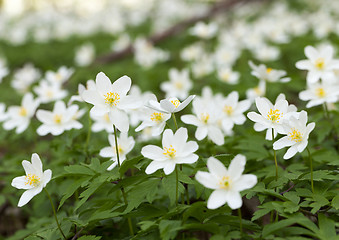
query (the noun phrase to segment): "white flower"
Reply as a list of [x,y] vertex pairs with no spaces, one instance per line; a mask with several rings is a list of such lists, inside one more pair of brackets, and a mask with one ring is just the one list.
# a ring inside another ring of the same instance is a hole
[[251,88],[246,91],[246,95],[247,99],[251,101],[252,103],[258,97],[263,97],[265,95],[266,91],[266,81],[262,80],[260,80],[258,85],[257,87]]
[[291,111],[289,114],[288,102],[284,99],[278,99],[274,106],[267,98],[261,97],[257,97],[255,100],[257,108],[260,114],[254,112],[250,112],[246,115],[249,119],[255,122],[254,127],[255,131],[262,131],[267,129],[266,136],[266,140],[272,140],[272,127],[274,130],[274,138],[277,133],[284,134],[285,132],[282,124],[284,119],[288,119],[291,115]]
[[6,65],[5,66],[5,62],[0,59],[0,83],[1,83],[3,78],[9,74],[9,71]]
[[72,68],[68,68],[64,66],[61,66],[56,72],[52,71],[47,71],[45,76],[46,80],[52,84],[56,84],[61,85],[68,80],[73,73],[74,73],[74,69]]
[[92,43],[87,43],[80,46],[76,49],[75,57],[74,62],[75,60],[76,65],[82,67],[87,66],[92,63],[95,57],[95,49]]
[[273,145],[273,149],[277,150],[286,147],[290,147],[285,154],[283,158],[285,159],[289,159],[294,156],[298,152],[302,152],[307,147],[309,134],[313,130],[315,126],[314,122],[307,124],[307,111],[301,111],[298,119],[292,115],[289,120],[290,121],[285,122],[284,125],[285,131],[287,135],[276,141]]
[[173,172],[175,168],[176,164],[192,164],[198,160],[198,155],[193,153],[198,150],[198,145],[196,142],[192,141],[187,142],[188,135],[187,133],[187,129],[180,127],[173,135],[173,131],[169,129],[166,129],[163,134],[162,143],[162,148],[154,145],[148,145],[142,148],[141,153],[144,157],[154,160],[146,167],[146,174],[151,174],[160,169],[164,169],[165,174],[167,175]]
[[222,116],[221,118],[223,130],[227,132],[233,128],[234,124],[238,125],[242,125],[246,120],[246,118],[243,113],[249,109],[252,103],[248,100],[244,100],[239,102],[239,96],[238,92],[234,91],[233,91],[220,103],[222,111]]
[[218,123],[221,118],[221,112],[217,105],[210,101],[206,101],[200,98],[196,98],[193,102],[193,112],[195,115],[190,114],[181,116],[181,119],[184,123],[193,125],[197,127],[195,134],[195,138],[200,141],[201,140],[208,136],[208,138],[212,140],[215,144],[220,145],[224,145],[224,136],[220,128]]
[[[124,132],[119,135],[121,136],[117,138],[118,144],[118,149],[120,165],[126,159],[126,155],[132,150],[135,144],[133,137],[128,137],[127,132]],[[101,149],[99,155],[102,157],[108,157],[112,158],[110,160],[114,162],[106,169],[110,171],[118,164],[116,151],[116,147],[115,138],[113,134],[108,135],[108,139],[110,146],[105,148]]]
[[45,80],[42,80],[39,85],[34,87],[34,92],[38,95],[38,99],[39,99],[41,103],[49,103],[55,101],[60,100],[67,96],[67,91],[62,89],[61,90],[61,85],[57,83],[51,83]]
[[212,157],[208,158],[207,165],[209,172],[205,172],[199,171],[196,174],[196,180],[207,188],[214,189],[208,200],[207,204],[207,208],[211,209],[215,209],[227,203],[231,209],[239,209],[242,205],[242,200],[241,196],[239,192],[244,190],[249,189],[256,185],[257,181],[257,177],[252,174],[246,174],[242,175],[246,162],[246,157],[238,153],[231,162],[228,169],[218,160]]
[[0,122],[1,122],[7,119],[8,117],[7,113],[6,112],[6,105],[4,103],[0,103]]
[[113,133],[114,131],[112,123],[109,117],[108,113],[106,113],[102,116],[92,115],[94,114],[90,113],[90,118],[95,121],[93,123],[91,129],[94,132],[98,132],[104,130],[109,133]]
[[129,121],[128,116],[125,110],[138,107],[142,104],[129,96],[126,95],[130,89],[131,85],[131,79],[127,76],[123,76],[118,79],[112,84],[109,78],[102,72],[99,72],[96,77],[96,90],[84,90],[81,95],[84,101],[90,103],[94,105],[91,110],[91,114],[99,116],[102,116],[108,113],[111,121],[117,128],[120,132],[127,132],[129,128]]
[[88,90],[94,90],[96,89],[96,85],[94,81],[94,80],[89,79],[86,83],[86,88],[84,85],[80,84],[78,86],[78,94],[80,95],[75,95],[71,96],[70,100],[68,101],[68,105],[70,105],[75,101],[83,102],[84,101],[81,96],[83,92],[83,91]]
[[303,91],[299,93],[299,98],[304,101],[309,101],[306,106],[308,108],[326,103],[334,103],[338,100],[339,94],[339,85],[328,82],[320,82],[322,83],[318,83],[310,84],[308,85],[308,89]]
[[78,117],[79,107],[76,105],[72,105],[67,108],[63,101],[57,101],[54,106],[53,111],[42,110],[40,109],[38,110],[36,116],[38,120],[42,122],[42,125],[38,127],[37,132],[41,137],[50,133],[53,135],[61,135],[64,131],[74,129],[72,128],[78,129],[82,129],[82,124],[76,120],[77,115]]
[[286,72],[282,70],[276,70],[271,68],[267,68],[264,64],[260,64],[259,66],[255,65],[253,62],[249,61],[249,64],[252,69],[251,74],[256,77],[260,80],[264,80],[270,82],[286,82],[290,81],[290,78],[286,77],[284,77],[286,74]]
[[40,73],[39,69],[35,68],[33,64],[29,63],[27,63],[21,68],[15,71],[14,76],[11,82],[11,86],[19,92],[24,93],[28,91],[31,84],[38,80],[41,76],[41,71]]
[[197,60],[194,63],[193,62],[191,67],[194,77],[199,78],[203,77],[213,72],[214,71],[213,60],[211,56],[203,55]]
[[40,103],[39,100],[35,99],[34,98],[32,93],[26,93],[23,98],[21,104],[21,106],[9,106],[7,114],[7,118],[3,125],[4,129],[9,130],[16,128],[16,133],[19,134],[26,130],[30,123],[31,118],[34,116],[36,110]]
[[301,60],[296,63],[296,68],[304,70],[308,70],[307,77],[307,81],[309,84],[316,83],[320,78],[325,81],[334,79],[334,74],[332,70],[339,69],[339,60],[333,59],[334,51],[332,46],[329,45],[320,49],[317,49],[311,46],[305,47],[305,54],[308,59],[306,60]]
[[200,43],[195,43],[191,45],[187,47],[186,47],[181,51],[180,56],[183,61],[196,61],[204,55],[205,55],[204,49]]
[[118,38],[118,39],[114,41],[111,45],[111,50],[116,51],[120,51],[126,48],[131,44],[131,40],[128,34],[124,33],[125,34],[121,34]]
[[161,83],[160,87],[162,91],[166,92],[166,98],[173,96],[178,98],[182,100],[188,97],[189,92],[192,88],[192,82],[189,76],[189,72],[188,69],[184,69],[181,71],[173,68],[169,70],[169,80],[170,81]]
[[233,85],[238,83],[239,81],[240,74],[238,72],[232,71],[232,69],[231,68],[219,67],[217,70],[218,79],[222,82],[227,83]]
[[43,171],[42,167],[42,163],[37,153],[33,153],[31,159],[31,164],[29,161],[25,160],[22,161],[22,165],[25,171],[26,176],[17,177],[13,179],[11,185],[18,189],[23,189],[27,190],[22,194],[17,207],[21,207],[28,203],[35,195],[39,194],[51,179],[52,175],[52,171],[50,169]]
[[150,100],[146,106],[155,110],[159,112],[166,113],[174,113],[178,112],[182,110],[194,99],[195,95],[190,95],[190,96],[186,98],[183,102],[181,102],[176,98],[175,97],[171,98],[167,98],[160,101],[160,105],[156,100]]
[[203,39],[209,39],[215,36],[217,32],[218,28],[218,26],[216,23],[212,22],[208,24],[207,24],[203,22],[197,22],[190,30],[190,34],[194,36],[196,36]]
[[278,59],[280,54],[280,50],[279,48],[274,46],[270,46],[266,44],[260,44],[260,45],[256,47],[252,50],[255,58],[261,61],[273,61]]

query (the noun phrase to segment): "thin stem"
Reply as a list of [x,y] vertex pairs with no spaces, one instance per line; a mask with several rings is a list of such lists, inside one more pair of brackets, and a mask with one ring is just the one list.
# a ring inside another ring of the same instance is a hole
[[185,189],[186,191],[185,190],[187,201],[187,205],[190,205],[190,200],[189,196],[188,187],[187,185]]
[[52,208],[56,223],[57,223],[58,228],[62,235],[65,240],[67,239],[62,230],[58,221],[54,205],[50,195],[47,190],[46,188],[43,188],[50,201]]
[[305,149],[307,149],[310,165],[310,169],[311,181],[311,185],[312,193],[314,193],[314,189],[313,176],[313,165],[310,151],[309,151],[308,147]]
[[328,108],[326,103],[323,104],[324,109],[324,113],[325,117],[329,120],[330,118]]
[[[134,232],[131,219],[129,216],[127,219],[128,221],[129,229],[131,236],[134,236]],[[121,187],[121,190],[123,198],[125,205],[127,205],[128,204],[126,194],[123,187]]]
[[89,144],[89,142],[91,135],[91,127],[92,123],[90,115],[90,111],[88,111],[88,125],[89,123],[88,130],[86,140],[85,147],[86,152]]
[[177,131],[178,129],[178,127],[175,115],[176,114],[172,113],[172,117],[176,128]]
[[176,205],[178,205],[178,187],[179,183],[178,176],[178,168],[176,165],[175,169],[176,173]]
[[243,230],[242,225],[242,217],[241,208],[238,208],[239,223],[240,227],[240,234],[242,235]]
[[116,153],[119,169],[121,165],[120,163],[119,150],[117,137],[117,133],[115,125],[113,124],[114,133],[115,143],[115,144]]
[[[276,178],[275,178],[277,182],[278,178],[278,167],[276,155],[276,151],[273,149],[274,154],[274,158],[276,170]],[[274,135],[274,130],[272,127],[272,143],[274,143],[274,138],[275,140]]]

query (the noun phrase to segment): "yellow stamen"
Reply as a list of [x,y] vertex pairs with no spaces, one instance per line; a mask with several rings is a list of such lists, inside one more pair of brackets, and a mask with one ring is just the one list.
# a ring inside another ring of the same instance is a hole
[[278,112],[280,112],[280,110],[276,109],[277,110],[270,109],[269,113],[267,115],[267,119],[273,122],[274,123],[279,123],[279,120],[282,118],[283,114]]
[[291,140],[297,142],[301,142],[303,138],[302,134],[297,130],[298,129],[293,128],[292,132],[289,132],[288,135]]
[[50,90],[48,90],[47,93],[47,97],[52,98],[54,96],[54,92]]
[[22,107],[21,107],[19,111],[19,115],[23,117],[27,116],[27,112],[26,108]]
[[211,116],[207,113],[201,113],[200,117],[202,122],[204,122],[206,125],[208,121],[210,117]]
[[270,68],[267,68],[266,71],[268,73],[269,73],[274,69]]
[[151,115],[151,120],[157,122],[161,122],[163,119],[164,114],[163,113],[159,113],[155,112]]
[[324,69],[325,65],[325,63],[324,58],[318,58],[315,62],[315,67],[319,69],[320,70]]
[[177,82],[176,81],[175,86],[177,89],[182,89],[183,88],[183,84],[181,82]]
[[231,115],[233,113],[233,109],[232,106],[225,105],[223,109],[223,110],[227,115]]
[[57,114],[55,115],[54,116],[54,122],[58,124],[60,124],[62,120],[62,115]]
[[259,87],[255,87],[254,89],[253,87],[254,92],[258,95],[261,95],[262,93],[261,89]]
[[118,93],[114,92],[108,92],[105,96],[104,94],[105,99],[105,103],[111,105],[109,106],[114,106],[112,105],[116,106],[120,99],[120,95]]
[[[120,156],[123,152],[123,147],[122,149],[118,143],[118,152]],[[114,144],[113,148],[115,153],[116,153],[116,147]]]
[[176,108],[180,105],[180,101],[178,100],[172,100],[171,102],[175,107]]
[[40,181],[40,179],[37,175],[33,174],[26,174],[28,175],[24,178],[26,179],[25,185],[30,185],[35,187],[39,185]]
[[164,148],[164,153],[162,153],[166,156],[167,156],[172,159],[174,158],[176,154],[176,150],[174,149],[172,145],[171,144],[169,148],[165,147]]
[[229,176],[224,176],[220,182],[219,181],[220,188],[225,189],[229,189],[231,185],[232,181],[231,181]]
[[316,89],[315,92],[316,90],[316,95],[321,98],[325,97],[326,96],[326,92],[325,92],[324,88],[319,87],[319,88]]

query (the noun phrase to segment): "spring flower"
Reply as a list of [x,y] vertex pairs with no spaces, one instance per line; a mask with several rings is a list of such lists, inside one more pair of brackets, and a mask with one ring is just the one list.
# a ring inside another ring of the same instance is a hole
[[8,116],[6,112],[6,105],[4,103],[0,103],[0,122],[1,122],[7,119]]
[[76,120],[79,112],[79,107],[76,105],[72,105],[67,108],[63,101],[57,101],[54,106],[53,111],[42,110],[40,109],[38,110],[36,116],[38,120],[42,122],[42,125],[38,127],[37,132],[40,136],[44,136],[50,133],[55,136],[61,134],[65,131],[73,129],[73,128],[78,129],[82,129],[82,124]]
[[208,136],[208,138],[212,140],[215,144],[220,145],[224,145],[224,136],[221,130],[218,125],[218,121],[220,120],[221,114],[218,107],[214,103],[209,101],[205,101],[200,98],[198,98],[193,101],[193,111],[195,115],[191,114],[181,116],[181,119],[184,123],[192,125],[197,126],[195,134],[195,138],[200,141],[201,140]]
[[271,68],[267,68],[264,64],[260,64],[259,66],[255,65],[253,62],[249,61],[249,64],[252,69],[251,74],[256,77],[260,80],[263,80],[269,82],[286,82],[290,81],[290,78],[286,77],[284,77],[286,74],[286,72],[282,70],[276,70]]
[[[120,135],[117,140],[118,142],[118,149],[120,165],[126,159],[126,155],[132,150],[135,144],[133,137],[128,137],[127,132],[122,132]],[[107,169],[107,170],[111,170],[116,166],[118,165],[116,150],[116,148],[115,139],[113,134],[108,135],[108,140],[111,146],[101,149],[99,155],[106,158],[108,157],[112,158],[110,160],[114,162],[114,163],[110,165]]]
[[198,43],[195,43],[191,45],[186,47],[181,51],[180,56],[183,61],[196,61],[204,55],[205,55],[205,53],[202,44]]
[[26,176],[17,177],[13,179],[11,185],[18,189],[24,189],[26,190],[22,195],[19,200],[18,207],[21,207],[28,203],[35,195],[39,194],[51,179],[52,175],[52,171],[50,169],[43,171],[42,167],[42,163],[37,153],[33,153],[31,158],[31,162],[24,160],[22,161],[22,165],[25,171]]
[[33,64],[29,63],[27,63],[21,68],[15,71],[14,76],[11,82],[11,86],[18,91],[18,92],[23,93],[27,92],[32,83],[36,82],[41,76],[41,72],[36,68],[35,68]]
[[36,86],[33,88],[34,92],[38,95],[38,99],[39,99],[41,103],[49,103],[55,101],[60,100],[67,96],[67,91],[62,89],[60,84],[58,83],[51,83],[45,80],[44,80],[40,82],[38,86]]
[[231,70],[233,69],[222,67],[221,67],[217,69],[217,71],[218,79],[222,82],[227,83],[233,85],[238,83],[239,81],[240,74],[237,72]]
[[182,102],[181,102],[176,98],[175,97],[169,98],[164,99],[159,102],[161,103],[159,103],[155,100],[150,100],[146,106],[160,112],[165,113],[174,113],[178,112],[182,110],[194,99],[195,95],[191,95],[187,98]]
[[45,76],[46,80],[52,84],[57,84],[61,85],[69,79],[74,72],[74,69],[65,67],[66,66],[61,66],[56,72],[52,71],[47,71]]
[[184,69],[181,71],[173,68],[169,70],[169,81],[167,82],[163,82],[160,86],[161,90],[165,92],[166,94],[166,98],[173,96],[178,98],[180,99],[184,99],[188,97],[188,93],[192,88],[192,83],[190,78],[188,69]]
[[71,96],[70,100],[68,101],[68,105],[70,105],[75,101],[83,102],[84,101],[81,96],[84,91],[87,90],[95,90],[96,88],[96,86],[94,80],[91,80],[91,79],[86,82],[86,88],[83,84],[79,84],[78,87],[78,94],[80,95],[75,95]]
[[192,141],[187,142],[188,135],[186,128],[180,127],[173,135],[173,131],[169,129],[166,129],[163,134],[162,143],[162,148],[152,145],[148,145],[142,148],[141,153],[143,156],[152,160],[154,160],[146,167],[146,174],[151,174],[160,169],[164,169],[165,174],[168,175],[174,171],[176,164],[192,164],[198,160],[198,155],[193,153],[198,150],[198,145],[196,142]]
[[262,80],[263,81],[259,81],[259,83],[257,87],[251,88],[246,91],[246,96],[249,101],[254,102],[257,97],[261,97],[265,96],[266,92],[266,82]]
[[190,34],[194,36],[196,36],[203,39],[209,39],[215,36],[217,32],[218,28],[217,24],[212,22],[208,24],[207,24],[203,22],[197,22],[190,30]]
[[308,70],[307,77],[307,81],[309,84],[316,83],[320,78],[323,80],[330,80],[334,78],[333,70],[339,70],[339,60],[333,59],[334,51],[333,47],[329,45],[328,46],[317,49],[311,46],[306,46],[304,51],[307,58],[307,60],[301,60],[296,63],[296,68],[303,70]]
[[93,121],[91,129],[94,132],[99,132],[103,130],[104,130],[108,133],[113,133],[114,131],[112,123],[109,117],[108,113],[106,113],[102,116],[92,115],[94,114],[90,113],[90,116]]
[[339,94],[339,88],[337,84],[335,84],[328,82],[322,82],[320,83],[308,84],[308,89],[303,91],[299,93],[299,98],[304,101],[309,101],[306,106],[308,108],[326,103],[334,103],[338,100]]
[[257,131],[262,131],[267,129],[266,136],[266,140],[272,140],[272,127],[274,130],[274,134],[273,138],[279,133],[284,134],[284,129],[282,126],[283,120],[289,116],[288,111],[288,102],[283,99],[276,101],[275,106],[266,98],[261,97],[257,97],[255,100],[257,108],[260,114],[254,112],[250,112],[246,115],[249,119],[255,122],[254,129]]
[[285,159],[289,159],[294,156],[298,152],[302,152],[307,147],[308,143],[308,139],[310,132],[314,129],[315,125],[314,122],[307,124],[307,111],[301,111],[298,118],[291,116],[289,120],[284,125],[285,131],[287,135],[276,141],[273,145],[273,149],[277,150],[286,147],[290,147],[285,154],[283,158]]
[[16,128],[16,133],[19,134],[26,130],[30,123],[31,118],[33,117],[36,111],[36,110],[40,103],[39,100],[35,99],[34,98],[32,93],[26,93],[23,98],[21,104],[21,106],[11,106],[8,108],[7,117],[3,125],[4,129],[9,130]]
[[76,49],[75,57],[74,60],[76,65],[82,67],[87,66],[92,63],[95,57],[95,49],[92,43],[87,43],[80,46]]
[[246,189],[249,189],[256,185],[257,181],[257,177],[252,174],[246,174],[242,175],[246,162],[246,157],[238,153],[231,162],[228,169],[218,160],[216,158],[210,157],[207,162],[207,167],[210,172],[206,172],[198,171],[196,174],[196,180],[207,188],[214,189],[208,200],[207,204],[207,208],[211,209],[215,209],[227,203],[231,209],[236,209],[242,207],[242,200],[240,192]]
[[116,126],[119,131],[123,132],[127,132],[129,128],[129,121],[127,113],[124,111],[127,109],[135,108],[139,107],[140,103],[129,96],[126,95],[130,89],[131,85],[131,79],[127,76],[123,76],[118,79],[112,84],[109,78],[102,72],[99,72],[96,77],[96,89],[84,90],[81,95],[84,101],[90,103],[94,105],[91,110],[91,114],[99,116],[102,116],[108,113],[112,124]]

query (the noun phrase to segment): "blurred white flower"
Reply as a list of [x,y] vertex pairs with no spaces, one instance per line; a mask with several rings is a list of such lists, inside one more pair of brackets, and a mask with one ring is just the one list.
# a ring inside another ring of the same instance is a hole
[[0,122],[1,122],[7,119],[8,117],[7,113],[6,112],[6,105],[4,103],[0,103]]
[[61,85],[69,79],[74,72],[74,69],[72,68],[68,68],[65,66],[61,66],[56,72],[48,70],[45,75],[45,79],[52,84],[56,84]]
[[270,82],[286,82],[290,81],[290,78],[288,77],[284,77],[286,74],[286,72],[282,70],[276,70],[271,68],[267,68],[264,64],[260,64],[259,66],[255,65],[252,61],[249,61],[249,64],[251,68],[252,69],[251,74],[256,77],[260,80],[262,80]]
[[203,39],[209,39],[215,36],[218,30],[218,26],[216,23],[212,22],[208,24],[207,24],[203,22],[197,22],[193,27],[189,29],[189,31],[191,35],[196,36]]
[[93,61],[95,57],[95,49],[93,44],[89,43],[85,43],[77,48],[75,54],[75,58],[74,60],[76,65],[82,67],[90,65]]
[[222,82],[227,83],[233,85],[238,83],[239,81],[240,74],[239,73],[232,70],[231,68],[220,67],[217,69],[217,73],[218,79]]
[[124,49],[130,45],[131,44],[131,40],[128,34],[124,33],[125,34],[121,34],[118,38],[118,39],[114,41],[111,45],[111,49],[114,51],[120,51]]
[[33,89],[36,94],[38,95],[38,99],[39,99],[41,103],[49,103],[55,101],[60,100],[67,96],[67,91],[61,88],[61,85],[57,83],[51,83],[46,80],[42,80],[44,81],[40,81],[39,85],[34,87]]
[[36,82],[41,76],[41,73],[39,69],[35,68],[33,64],[29,63],[27,63],[21,68],[16,70],[14,74],[13,78],[10,85],[20,93],[25,93],[30,90],[29,89],[32,83]]
[[9,74],[9,70],[6,65],[4,60],[0,59],[0,83],[2,82],[3,78]]
[[251,101],[252,102],[254,102],[257,97],[261,97],[265,96],[266,90],[266,83],[263,79],[262,81],[259,81],[259,83],[257,87],[251,88],[246,91],[246,93],[247,99]]
[[193,86],[192,82],[189,76],[189,72],[188,69],[184,69],[180,71],[174,68],[173,68],[169,70],[169,81],[161,83],[160,88],[160,89],[166,93],[166,98],[172,97],[176,97],[181,100],[182,100],[188,97],[189,93]]
[[105,115],[99,116],[95,115],[92,113],[90,113],[90,116],[93,121],[91,129],[94,132],[99,132],[103,130],[104,130],[108,133],[113,133],[114,131],[113,126],[108,113],[103,114]]

